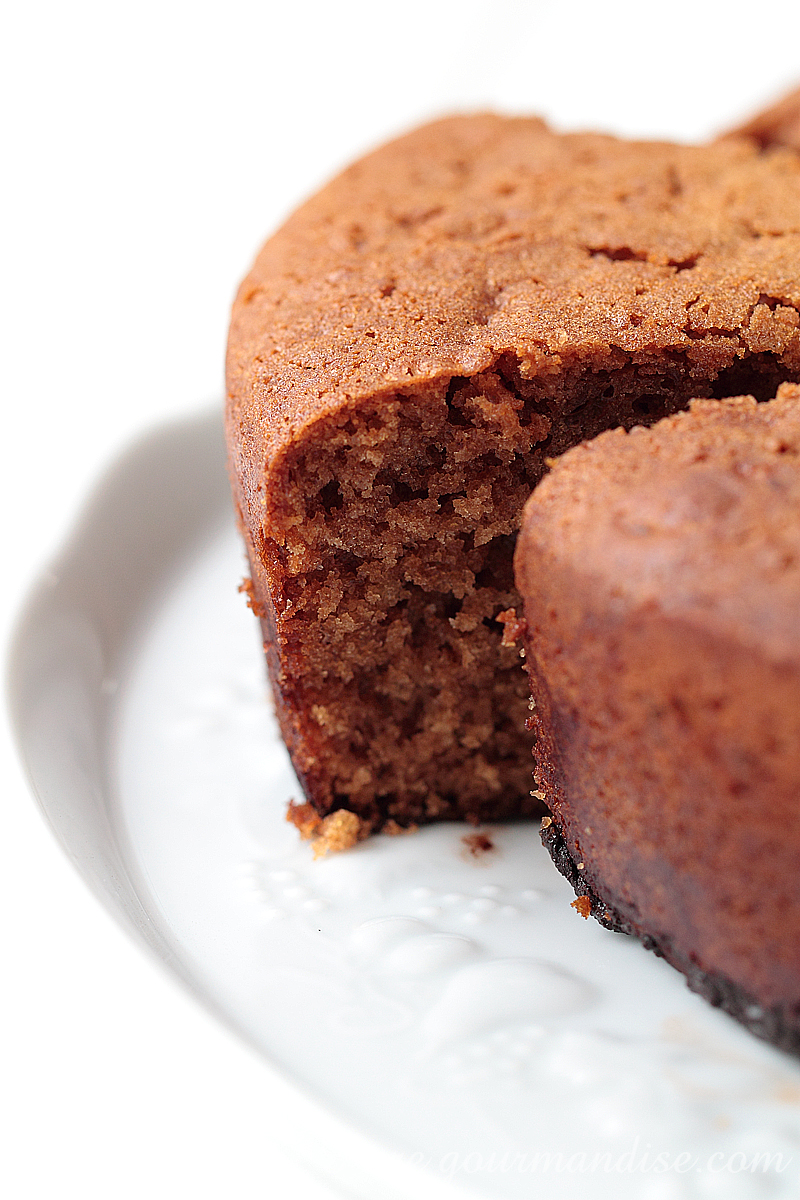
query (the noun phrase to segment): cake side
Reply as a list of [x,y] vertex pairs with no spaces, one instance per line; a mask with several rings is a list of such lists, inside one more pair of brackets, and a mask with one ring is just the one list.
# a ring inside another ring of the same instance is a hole
[[800,831],[800,388],[785,385],[774,401],[759,406],[751,397],[719,402],[702,401],[648,430],[612,431],[566,454],[528,503],[516,552],[517,579],[524,597],[536,748],[536,781],[554,815],[546,834],[559,866],[603,924],[635,933],[685,973],[693,986],[741,1019],[750,1004],[753,1030],[796,1048],[800,1042],[800,894],[796,868]]
[[436,122],[358,162],[302,208],[266,246],[236,299],[229,343],[227,425],[234,493],[251,564],[252,602],[262,619],[283,731],[309,799],[321,814],[344,805],[373,827],[453,816],[487,819],[535,812],[539,802],[530,796],[525,684],[514,649],[503,647],[499,613],[518,603],[510,563],[522,505],[550,457],[609,426],[650,422],[685,405],[693,394],[720,395],[745,386],[763,398],[782,380],[800,377],[799,288],[794,266],[800,249],[800,163],[788,151],[762,155],[744,142],[701,148],[626,143],[593,135],[555,136],[538,121],[481,116]]

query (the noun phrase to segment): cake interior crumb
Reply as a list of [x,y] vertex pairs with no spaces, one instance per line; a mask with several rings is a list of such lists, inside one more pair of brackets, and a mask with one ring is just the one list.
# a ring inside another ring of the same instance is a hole
[[[513,550],[522,507],[552,457],[609,427],[647,425],[687,406],[690,397],[727,394],[734,369],[740,390],[767,395],[787,373],[773,355],[751,355],[730,368],[728,348],[701,358],[655,355],[651,361],[588,360],[565,365],[558,374],[526,379],[513,355],[505,357],[493,370],[363,402],[318,419],[285,455],[283,487],[272,489],[264,555],[281,564],[281,581],[273,596],[282,642],[280,686],[287,703],[303,715],[305,747],[298,769],[320,817],[344,807],[370,831],[443,819],[500,820],[541,814],[541,796],[532,789],[528,683],[516,649],[516,614],[522,607],[513,579]],[[304,836],[320,836],[312,816],[301,806],[295,822]]]

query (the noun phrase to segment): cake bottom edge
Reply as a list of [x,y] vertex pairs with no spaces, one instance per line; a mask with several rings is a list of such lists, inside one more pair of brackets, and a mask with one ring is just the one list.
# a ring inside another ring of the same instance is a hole
[[578,898],[585,902],[578,908],[583,916],[592,916],[607,929],[635,937],[647,949],[662,957],[685,977],[689,988],[713,1006],[725,1012],[755,1036],[788,1053],[800,1058],[800,1005],[765,1007],[741,985],[720,974],[704,970],[685,952],[676,947],[669,937],[650,934],[620,914],[613,905],[599,896],[585,878],[574,859],[561,830],[553,818],[545,818],[542,823],[541,838],[557,869],[569,882]]

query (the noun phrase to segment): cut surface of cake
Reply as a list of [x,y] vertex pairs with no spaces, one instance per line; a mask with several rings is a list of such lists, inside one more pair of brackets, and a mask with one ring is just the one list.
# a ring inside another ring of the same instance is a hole
[[703,400],[649,428],[609,431],[565,454],[530,499],[516,550],[516,576],[525,605],[525,638],[536,738],[536,782],[554,816],[544,822],[543,840],[579,895],[578,911],[637,936],[686,974],[691,987],[769,1040],[800,1053],[800,622],[800,387],[785,384],[769,404],[747,397],[714,402]]
[[773,395],[779,382],[800,379],[800,157],[733,138],[707,147],[628,142],[592,134],[555,135],[538,120],[483,115],[437,121],[361,159],[305,204],[265,245],[236,298],[229,337],[227,431],[236,507],[250,562],[249,599],[261,621],[280,725],[310,806],[321,816],[343,808],[357,815],[364,830],[455,817],[478,821],[537,814],[541,804],[531,791],[526,681],[517,648],[503,643],[502,615],[519,604],[511,563],[522,507],[552,457],[607,428],[651,423],[699,396]]

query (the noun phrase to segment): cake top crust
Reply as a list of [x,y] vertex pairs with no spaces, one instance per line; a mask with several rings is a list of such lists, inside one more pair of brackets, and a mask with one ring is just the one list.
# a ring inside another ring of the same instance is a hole
[[235,300],[228,349],[228,413],[239,443],[257,451],[262,467],[313,421],[369,397],[405,395],[454,376],[472,376],[510,354],[522,379],[560,372],[579,362],[600,369],[677,354],[712,379],[723,357],[730,363],[745,353],[778,355],[789,370],[800,370],[800,272],[800,156],[781,148],[760,149],[751,139],[732,137],[704,147],[620,140],[597,134],[555,134],[537,119],[480,114],[439,120],[392,142],[352,165],[300,208],[263,248]]
[[800,619],[800,387],[786,383],[771,402],[759,404],[750,396],[692,402],[688,411],[665,418],[650,428],[612,429],[562,455],[527,503],[514,565],[523,598],[536,593],[539,579],[551,572],[567,573],[581,594],[590,594],[597,613],[603,611],[614,621],[648,609],[751,643],[774,658],[798,660]]

